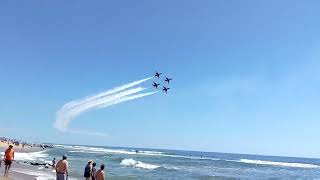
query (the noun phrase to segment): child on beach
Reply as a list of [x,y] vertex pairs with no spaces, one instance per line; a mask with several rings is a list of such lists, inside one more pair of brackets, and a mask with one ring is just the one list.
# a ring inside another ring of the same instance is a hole
[[55,157],[52,161],[52,170],[55,170],[56,164],[56,159]]

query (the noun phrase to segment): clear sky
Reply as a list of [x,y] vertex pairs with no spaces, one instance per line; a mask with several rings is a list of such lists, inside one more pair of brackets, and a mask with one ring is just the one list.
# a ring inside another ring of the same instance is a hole
[[[262,1],[210,0],[190,1],[186,0],[94,1],[74,0],[32,1],[0,1],[0,136],[10,136],[32,141],[62,143],[161,148],[225,152],[314,157],[320,157],[320,113],[319,109],[320,95],[320,35],[320,2],[315,0],[306,1],[278,0]],[[174,78],[168,95],[158,94],[103,109],[91,111],[80,116],[70,123],[71,127],[92,129],[110,134],[106,138],[62,133],[53,128],[56,113],[66,102],[109,89],[119,85],[151,76],[156,69]]]

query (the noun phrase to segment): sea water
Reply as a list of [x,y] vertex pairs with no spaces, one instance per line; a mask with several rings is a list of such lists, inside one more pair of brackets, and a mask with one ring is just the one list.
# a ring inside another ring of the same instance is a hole
[[[185,151],[135,148],[78,146],[68,145],[54,145],[54,147],[41,152],[17,154],[16,159],[21,162],[26,161],[31,162],[50,163],[54,157],[59,160],[63,154],[67,154],[70,167],[70,179],[83,179],[83,172],[88,160],[92,160],[97,163],[97,170],[102,163],[106,165],[105,171],[107,175],[108,179],[320,179],[320,159],[302,158],[282,157],[221,153],[203,152]],[[40,179],[54,179],[54,173],[51,168],[47,169],[41,166],[37,166],[25,165],[25,168],[16,169],[14,170],[36,176]]]

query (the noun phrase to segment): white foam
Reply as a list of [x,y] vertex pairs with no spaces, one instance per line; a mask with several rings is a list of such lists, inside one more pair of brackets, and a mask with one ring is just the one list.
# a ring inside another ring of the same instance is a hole
[[177,170],[181,169],[181,168],[174,166],[166,165],[164,165],[162,166],[166,169],[173,170]]
[[246,163],[253,164],[266,165],[281,166],[288,167],[305,168],[318,168],[320,167],[319,165],[309,164],[299,163],[283,162],[266,161],[258,160],[242,159],[241,159],[237,162]]
[[[42,169],[36,170],[34,169],[30,170],[32,169],[27,169],[23,168],[25,169],[15,169],[11,170],[13,171],[24,174],[33,176],[37,177],[34,179],[39,180],[55,180],[56,178],[55,171],[53,171],[47,170],[47,171]],[[67,178],[70,180],[76,180],[76,178]]]
[[152,170],[160,167],[160,166],[152,164],[145,163],[140,161],[138,161],[131,159],[123,159],[121,163],[119,164],[123,165],[133,167],[145,169],[149,169]]
[[[139,151],[139,155],[140,153],[145,154],[156,155],[163,154],[163,152],[155,151]],[[135,153],[135,150],[131,150],[134,151]]]
[[[19,152],[15,152],[15,160],[24,161],[28,161],[43,160],[43,158],[49,157],[48,156],[48,154],[45,154],[44,151],[42,151],[38,152],[25,153]],[[2,151],[1,155],[5,154]]]
[[57,147],[68,149],[69,149],[69,152],[74,153],[101,153],[120,154],[124,154],[133,155],[138,154],[136,155],[155,156],[160,156],[176,158],[194,159],[201,160],[214,160],[212,161],[221,160],[216,158],[205,157],[201,158],[200,156],[195,156],[189,157],[191,156],[177,155],[165,154],[164,152],[147,150],[139,150],[137,154],[136,151],[137,150],[130,150],[132,151],[120,149],[101,148],[95,147],[77,146],[63,145],[54,145]]
[[72,147],[70,146],[60,144],[53,145],[56,147]]
[[[128,150],[119,149],[101,148],[95,147],[77,146],[73,146],[59,145],[55,145],[58,147],[67,148],[65,149],[70,149],[69,153],[70,152],[77,153],[103,153],[120,154],[127,154],[132,155],[137,154],[134,149],[130,151]],[[139,151],[138,155],[139,154],[144,155],[154,155],[154,156],[158,155],[162,155],[163,153],[164,152],[152,151]]]
[[119,149],[120,150],[113,149],[101,148],[91,147],[79,146],[75,146],[71,149],[74,149],[68,152],[73,152],[90,153],[104,153],[121,154],[135,154],[135,152],[128,151]]
[[214,158],[206,157],[202,157],[202,158],[198,156],[193,156],[189,157],[191,156],[180,155],[176,155],[164,154],[160,154],[159,156],[171,157],[176,158],[192,159],[199,160],[207,160],[218,161],[222,159]]
[[20,173],[22,173],[28,175],[35,176],[36,178],[36,180],[54,180],[55,178],[55,174],[50,172],[48,172],[41,170],[37,171],[39,170],[22,169],[13,169],[13,171]]

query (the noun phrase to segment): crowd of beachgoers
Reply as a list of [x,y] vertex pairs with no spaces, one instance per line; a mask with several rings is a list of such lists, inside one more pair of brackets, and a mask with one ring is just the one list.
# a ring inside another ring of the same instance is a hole
[[0,147],[5,148],[6,144],[7,146],[11,145],[15,147],[16,148],[22,149],[27,148],[39,148],[43,150],[47,148],[51,148],[53,147],[52,145],[36,143],[32,143],[17,139],[4,137],[0,137],[1,144]]
[[[87,180],[105,180],[105,172],[104,174],[105,165],[103,164],[101,165],[99,170],[96,169],[96,163],[91,160],[89,160],[85,168],[84,173],[84,178]],[[67,180],[68,178],[69,170],[68,172],[69,166],[69,164],[67,159],[67,155],[63,155],[61,160],[59,161],[55,164],[55,158],[53,161],[52,166],[56,171],[56,180]]]
[[[3,152],[3,156],[0,157],[0,172],[3,172],[4,177],[8,179],[9,171],[11,178],[16,179],[16,177],[23,177],[20,179],[30,179],[35,177],[28,177],[15,172],[10,172],[10,169],[13,164],[18,166],[22,164],[20,163],[36,166],[43,166],[46,168],[51,168],[56,174],[56,180],[67,180],[69,175],[69,163],[67,159],[67,155],[62,155],[62,159],[56,162],[56,158],[53,159],[51,164],[46,163],[32,162],[23,161],[21,162],[15,160],[15,152],[24,152],[24,153],[40,151],[45,150],[48,148],[53,148],[53,145],[44,144],[40,143],[32,143],[12,138],[0,137],[0,151]],[[105,175],[104,171],[105,165],[101,164],[99,169],[97,171],[96,166],[97,164],[90,159],[85,166],[84,175],[83,175],[86,180],[105,180]],[[4,166],[4,169],[1,167]]]

